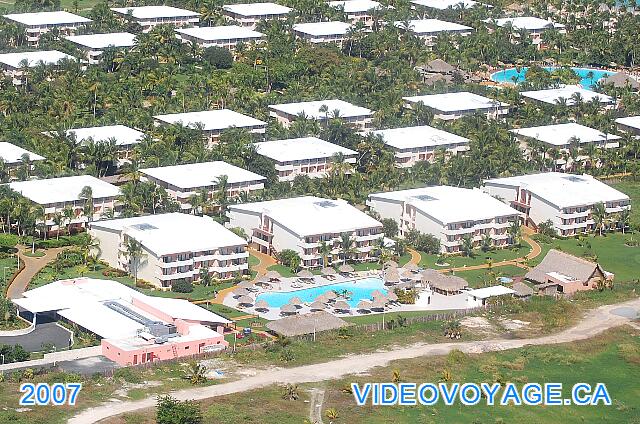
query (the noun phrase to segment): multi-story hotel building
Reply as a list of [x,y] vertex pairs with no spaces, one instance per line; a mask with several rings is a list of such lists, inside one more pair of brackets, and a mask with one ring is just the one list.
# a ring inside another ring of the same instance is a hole
[[[562,34],[566,34],[566,30],[564,25],[540,18],[528,16],[530,17],[521,17],[503,18],[495,20],[495,25],[501,27],[505,27],[509,24],[514,31],[525,30],[534,45],[539,47],[543,45],[542,34],[549,29],[554,29]],[[514,33],[514,37],[520,34]]]
[[413,32],[418,37],[423,40],[428,47],[435,45],[436,40],[439,35],[445,33],[456,35],[466,36],[472,33],[474,30],[473,28],[455,23],[433,19],[422,19],[418,20],[410,20],[407,29],[404,22],[396,22],[395,25],[401,29]]
[[494,247],[503,247],[510,246],[513,242],[507,230],[513,221],[519,220],[519,212],[478,189],[468,189],[446,186],[434,186],[391,192],[370,194],[366,204],[384,218],[393,219],[398,223],[400,234],[404,235],[408,230],[417,230],[422,233],[430,234],[439,239],[441,243],[441,251],[445,253],[460,253],[464,237],[471,236],[475,245],[479,245],[483,237],[490,236]]
[[631,116],[627,117],[619,118],[615,120],[618,130],[638,136],[640,136],[640,116]]
[[347,38],[351,24],[337,21],[330,21],[328,22],[301,23],[293,25],[293,31],[296,37],[314,44],[323,43],[329,43],[336,44],[340,47]]
[[84,53],[84,59],[90,64],[98,64],[103,51],[107,48],[128,49],[134,46],[136,35],[126,32],[91,34],[67,36],[66,39],[72,43],[80,50]]
[[279,181],[293,181],[297,175],[306,175],[312,178],[318,178],[325,177],[331,168],[332,161],[336,155],[342,155],[344,162],[355,165],[357,152],[328,142],[315,137],[302,138],[268,141],[255,144],[257,153],[270,159],[274,162]]
[[[200,280],[202,269],[206,269],[214,279],[231,279],[238,273],[246,273],[248,269],[248,255],[246,241],[210,218],[180,213],[161,214],[93,222],[90,227],[91,234],[99,240],[102,259],[112,267],[134,273],[140,278],[162,288],[170,288],[173,282],[183,280],[192,282]],[[133,239],[140,243],[144,254],[138,259],[131,259],[128,252],[129,239]]]
[[558,234],[562,236],[570,236],[595,230],[595,223],[592,217],[592,209],[595,204],[604,204],[606,212],[611,219],[615,221],[615,215],[625,209],[630,207],[630,200],[628,196],[591,176],[551,172],[485,180],[483,190],[488,193],[499,198],[524,214],[528,222],[534,225],[550,220]]
[[186,43],[193,42],[204,48],[213,46],[220,47],[233,51],[239,43],[259,43],[265,41],[265,35],[247,27],[235,25],[227,25],[229,26],[206,27],[198,27],[179,29],[175,30],[181,40]]
[[288,127],[293,121],[302,116],[322,122],[325,122],[330,119],[338,118],[351,125],[361,132],[367,132],[371,129],[371,125],[373,117],[373,112],[369,109],[355,105],[345,101],[336,99],[269,105],[270,116],[276,119],[283,126]]
[[113,139],[117,148],[117,160],[120,165],[130,160],[135,145],[141,142],[146,134],[142,132],[123,125],[110,125],[104,126],[80,128],[72,129],[67,131],[68,135],[75,134],[76,140],[84,144],[91,140],[95,142],[105,142]]
[[372,0],[349,0],[345,1],[339,0],[341,1],[330,1],[328,4],[332,7],[342,10],[346,15],[349,22],[355,25],[360,22],[366,26],[364,27],[371,28],[373,25],[373,11],[381,8],[381,4],[379,2]]
[[13,176],[16,169],[23,164],[23,157],[28,157],[29,162],[44,160],[45,158],[39,155],[15,145],[7,142],[0,142],[0,160],[7,166],[10,176]]
[[55,66],[65,59],[76,60],[74,57],[56,50],[38,51],[24,52],[0,54],[0,65],[6,76],[12,79],[13,84],[17,86],[23,84],[28,77],[28,69],[25,75],[25,68],[33,68],[41,64],[48,66]]
[[478,113],[484,114],[489,118],[497,118],[502,115],[506,115],[509,111],[509,104],[505,103],[469,92],[453,92],[449,93],[403,97],[406,107],[410,109],[419,103],[432,110],[434,114],[434,118],[444,120],[453,120]]
[[374,131],[373,134],[381,136],[385,144],[393,150],[397,167],[405,168],[410,167],[421,161],[433,162],[435,161],[438,150],[443,150],[449,155],[454,156],[460,153],[468,151],[468,147],[469,139],[438,129],[428,126],[417,126],[413,127],[398,128]]
[[31,46],[37,46],[41,35],[50,31],[55,28],[59,31],[61,35],[72,35],[80,28],[93,20],[64,11],[47,12],[21,13],[4,15],[4,18],[17,24],[25,29],[27,43]]
[[277,20],[285,20],[289,14],[294,9],[274,3],[267,2],[261,3],[231,4],[223,6],[223,13],[228,21],[236,22],[240,25],[251,29],[255,29],[258,23],[262,21]]
[[[15,182],[9,184],[10,188],[43,208],[47,232],[60,230],[53,219],[56,214],[64,214],[66,208],[73,210],[73,217],[70,222],[66,220],[63,225],[75,230],[85,227],[88,221],[101,219],[105,216],[118,215],[116,197],[120,195],[120,190],[115,186],[91,176],[83,175],[77,176]],[[79,196],[85,187],[90,187],[93,201],[93,216],[85,216],[84,211],[87,200]]]
[[229,198],[237,198],[242,192],[253,193],[264,188],[265,177],[221,161],[210,162],[198,163],[161,167],[141,169],[142,180],[150,181],[165,189],[169,195],[177,201],[183,211],[191,211],[190,197],[204,190],[208,192],[209,199],[212,199],[218,188],[219,177],[227,176],[227,194]]
[[531,91],[524,91],[519,94],[524,98],[525,102],[530,102],[536,104],[557,105],[563,102],[568,106],[574,106],[576,103],[576,97],[578,94],[584,103],[596,100],[606,109],[614,108],[616,101],[614,98],[607,95],[595,92],[576,85],[567,85],[562,87]]
[[198,24],[200,16],[200,14],[192,11],[169,6],[159,5],[161,6],[147,6],[133,7],[111,8],[112,11],[119,17],[124,20],[137,23],[143,28],[143,32],[148,32],[156,26],[163,24],[169,24],[178,27],[190,27]]
[[229,206],[227,214],[230,219],[228,227],[240,227],[249,235],[251,244],[263,253],[273,254],[288,249],[296,251],[302,260],[302,266],[306,268],[321,267],[323,258],[320,248],[322,241],[331,249],[327,256],[327,264],[342,262],[342,253],[341,244],[342,234],[349,234],[352,242],[351,259],[362,262],[375,260],[374,252],[384,236],[381,223],[342,200],[332,200],[309,196],[301,197]]

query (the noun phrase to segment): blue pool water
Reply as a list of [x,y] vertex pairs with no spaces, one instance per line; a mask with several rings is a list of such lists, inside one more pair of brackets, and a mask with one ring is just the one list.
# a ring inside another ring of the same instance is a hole
[[347,302],[351,307],[355,307],[362,299],[371,300],[371,295],[376,289],[385,294],[387,293],[382,279],[374,277],[370,277],[354,281],[345,282],[328,285],[311,287],[288,292],[281,292],[263,293],[257,296],[256,301],[263,300],[267,302],[270,307],[280,307],[288,303],[294,297],[299,297],[304,303],[311,303],[319,296],[330,291],[336,291],[341,292],[345,290],[351,292],[351,297]]
[[[605,76],[614,74],[614,72],[588,68],[571,68],[581,79],[580,84],[585,88],[590,88],[596,84],[598,80]],[[502,83],[513,83],[513,77],[517,78],[516,83],[520,83],[526,81],[526,73],[528,68],[524,67],[520,68],[520,72],[515,68],[510,68],[495,72],[491,76],[491,80]],[[558,69],[554,67],[544,67],[543,69],[550,71]],[[593,72],[593,78],[588,77],[589,72]]]

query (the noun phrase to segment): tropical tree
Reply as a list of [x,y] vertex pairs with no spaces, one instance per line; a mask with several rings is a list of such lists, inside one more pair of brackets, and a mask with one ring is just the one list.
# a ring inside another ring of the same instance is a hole
[[603,230],[606,226],[607,222],[607,217],[606,208],[604,203],[597,203],[592,206],[591,212],[591,218],[593,219],[595,226],[594,228],[598,231],[599,235],[602,236]]
[[326,267],[327,265],[327,260],[332,251],[332,249],[330,245],[326,243],[327,242],[323,240],[319,243],[318,252],[322,259],[322,267]]
[[464,234],[461,239],[462,243],[460,247],[461,247],[461,250],[465,256],[472,257],[473,255],[473,247],[474,243],[472,235],[468,234]]
[[126,245],[126,251],[129,261],[129,270],[133,272],[134,281],[137,285],[137,278],[138,270],[140,263],[141,259],[146,256],[143,249],[142,244],[134,238],[128,235]]
[[515,220],[511,221],[510,226],[507,228],[507,232],[510,238],[511,243],[516,245],[520,245],[521,230],[522,232],[520,224],[518,220]]
[[350,233],[346,232],[340,234],[340,249],[343,263],[346,263],[350,259],[352,254],[356,251],[354,246],[355,242]]
[[187,368],[185,372],[185,377],[192,385],[196,385],[204,383],[207,381],[207,367],[201,364],[196,361],[190,361]]

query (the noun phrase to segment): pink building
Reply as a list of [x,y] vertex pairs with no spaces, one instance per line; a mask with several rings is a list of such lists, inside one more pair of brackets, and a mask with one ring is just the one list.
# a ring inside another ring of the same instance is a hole
[[223,335],[224,326],[231,321],[185,300],[148,296],[115,281],[84,278],[59,281],[25,292],[23,298],[13,300],[22,314],[36,318],[47,316],[72,322],[101,338],[102,354],[122,366],[129,366],[149,362],[183,357],[223,349],[228,346]]

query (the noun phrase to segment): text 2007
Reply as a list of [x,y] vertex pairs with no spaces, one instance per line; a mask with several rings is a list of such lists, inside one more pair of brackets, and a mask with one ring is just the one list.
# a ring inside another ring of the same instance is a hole
[[57,406],[66,405],[75,405],[77,400],[78,395],[82,387],[82,383],[57,383],[52,385],[45,383],[33,384],[35,383],[23,383],[20,387],[20,392],[24,393],[18,403],[22,406],[36,406],[53,405]]

